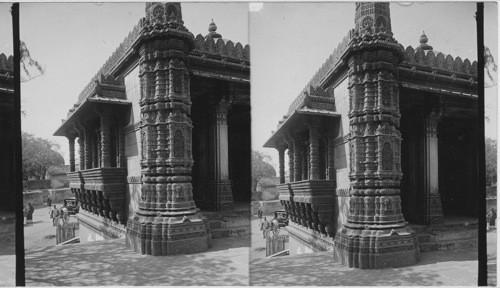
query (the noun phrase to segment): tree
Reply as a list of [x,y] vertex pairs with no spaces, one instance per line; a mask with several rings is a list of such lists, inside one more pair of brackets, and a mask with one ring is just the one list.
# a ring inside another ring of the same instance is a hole
[[64,157],[58,152],[54,150],[60,147],[56,144],[45,139],[39,138],[26,132],[22,132],[22,159],[23,165],[22,169],[23,175],[23,179],[27,180],[31,177],[38,179],[44,179],[48,167],[52,165],[59,165],[64,164]]
[[20,49],[21,59],[20,63],[21,71],[21,81],[26,82],[44,74],[45,70],[43,66],[37,61],[32,58],[28,49],[26,45],[23,41],[20,41]]
[[259,181],[265,178],[269,178],[276,177],[276,172],[272,165],[267,162],[271,161],[270,156],[258,151],[252,151],[252,191],[256,191],[257,185]]
[[485,77],[485,88],[489,88],[494,86],[497,84],[496,81],[497,65],[493,56],[489,48],[485,47],[484,55],[485,59],[485,64],[484,68],[485,74],[488,77]]
[[497,144],[496,140],[488,138],[486,138],[485,141],[485,145],[486,179],[486,185],[489,186],[496,184],[497,180],[497,169],[496,165],[497,161]]

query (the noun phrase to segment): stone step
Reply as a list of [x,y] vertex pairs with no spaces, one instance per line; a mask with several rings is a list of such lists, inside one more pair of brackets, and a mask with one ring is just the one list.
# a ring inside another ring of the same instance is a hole
[[236,237],[250,234],[250,216],[249,211],[229,211],[231,212],[213,213],[207,213],[206,215],[209,228],[212,238]]
[[477,247],[478,239],[477,241],[478,233],[477,229],[472,226],[466,227],[462,225],[460,226],[442,226],[438,228],[432,227],[426,232],[419,230],[420,233],[415,233],[415,236],[420,248],[420,252],[427,252],[441,250],[450,250],[468,248],[473,248]]

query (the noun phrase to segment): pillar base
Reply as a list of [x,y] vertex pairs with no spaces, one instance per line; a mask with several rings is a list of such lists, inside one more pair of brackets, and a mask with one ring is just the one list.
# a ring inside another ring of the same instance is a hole
[[432,194],[427,196],[421,197],[416,197],[415,201],[417,209],[415,217],[416,218],[415,223],[419,224],[430,225],[438,225],[443,223],[443,214],[442,209],[441,198],[439,194]]
[[137,213],[131,221],[130,219],[127,226],[126,241],[127,246],[137,252],[148,255],[157,256],[198,253],[208,250],[210,234],[209,236],[206,220],[200,215],[189,215],[177,217],[151,216],[141,215]]
[[208,196],[206,200],[196,200],[196,206],[201,209],[216,212],[229,211],[234,209],[234,205],[230,180],[220,180],[209,183],[210,187]]
[[400,267],[416,264],[418,255],[418,247],[414,237],[407,227],[371,230],[364,228],[358,229],[344,226],[336,235],[334,243],[334,259],[351,268],[370,269],[379,269],[393,267]]

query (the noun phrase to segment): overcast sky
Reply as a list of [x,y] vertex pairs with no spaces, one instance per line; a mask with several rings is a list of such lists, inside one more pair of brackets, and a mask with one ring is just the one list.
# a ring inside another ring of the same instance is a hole
[[[252,81],[252,149],[266,152],[277,160],[277,153],[272,149],[261,148],[291,103],[325,60],[354,25],[354,3],[259,3],[250,5],[253,12],[248,13],[249,3],[182,3],[184,24],[194,35],[207,33],[208,25],[213,17],[219,32],[225,38],[251,45]],[[20,8],[21,39],[25,41],[33,58],[45,66],[46,74],[22,84],[22,108],[26,113],[22,125],[22,129],[38,136],[49,139],[61,145],[61,152],[68,161],[68,144],[65,138],[52,136],[71,106],[75,103],[80,92],[144,14],[144,3],[107,3],[101,4],[83,3],[73,4],[21,3]],[[464,2],[428,3],[417,2],[410,5],[391,4],[391,17],[394,36],[404,47],[419,45],[419,38],[424,29],[434,50],[473,61],[477,59],[476,44],[476,23],[474,17],[477,4]],[[498,63],[497,3],[487,3],[485,9],[485,44],[490,48]],[[496,137],[497,86],[486,90],[486,112],[490,119],[486,124],[487,137]],[[10,10],[10,5],[0,4],[0,10]]]
[[[252,148],[266,153],[271,156],[276,167],[278,157],[275,149],[261,148],[271,134],[271,130],[276,130],[278,122],[287,111],[292,102],[341,41],[354,26],[355,3],[266,3],[262,5],[251,5],[250,22],[250,41],[252,49]],[[392,28],[395,39],[405,47],[410,45],[416,48],[419,44],[419,39],[423,30],[429,38],[428,44],[436,50],[456,57],[467,58],[472,62],[477,59],[475,10],[476,3],[448,3],[415,3],[403,6],[396,3],[390,3]],[[492,51],[493,55],[498,55],[497,42],[497,10],[496,3],[485,6],[485,43]],[[486,91],[486,112],[491,119],[486,124],[487,136],[496,138],[497,124],[496,110],[497,86]]]
[[2,53],[8,55],[13,55],[13,48],[12,44],[13,40],[12,29],[12,21],[10,9],[12,4],[10,3],[0,3],[0,54]]
[[[22,121],[22,129],[39,137],[46,138],[59,144],[66,163],[69,163],[68,139],[52,136],[66,116],[68,111],[76,101],[80,92],[138,22],[140,18],[145,16],[145,3],[103,3],[99,4],[85,3],[70,4],[20,3],[20,13],[21,39],[25,41],[32,57],[44,66],[46,70],[45,74],[28,82],[22,83],[22,96],[21,105],[26,114]],[[182,3],[182,14],[185,25],[195,36],[200,33],[204,35],[208,34],[208,27],[212,18],[218,27],[217,31],[225,38],[248,45],[248,3]]]

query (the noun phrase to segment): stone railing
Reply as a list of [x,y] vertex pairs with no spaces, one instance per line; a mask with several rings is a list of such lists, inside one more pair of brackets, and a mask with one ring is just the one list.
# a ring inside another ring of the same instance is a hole
[[230,40],[226,42],[220,38],[216,41],[211,36],[205,37],[200,34],[198,34],[195,39],[196,46],[195,48],[195,52],[207,53],[226,57],[229,60],[234,60],[238,62],[242,60],[246,61],[250,61],[250,46],[248,45],[243,46],[242,44],[238,42],[235,44]]
[[291,221],[305,227],[329,236],[334,238],[334,224],[335,190],[336,185],[334,180],[304,180],[302,181],[294,182],[278,185],[279,199],[287,212]]
[[454,58],[450,55],[446,55],[440,52],[436,53],[431,50],[426,53],[422,49],[417,49],[417,52],[412,46],[408,46],[405,51],[405,60],[403,64],[411,65],[415,65],[430,68],[434,70],[441,70],[453,73],[465,74],[465,75],[477,77],[477,73],[478,69],[476,60],[472,63],[467,59],[463,60],[459,57]]
[[70,187],[74,193],[82,209],[109,219],[125,224],[127,216],[125,206],[126,194],[127,168],[104,167],[106,168],[97,168],[79,171],[68,174],[68,179],[70,183]]
[[1,53],[0,56],[0,74],[8,73],[12,73],[13,71],[13,56],[11,56],[7,57],[4,53]]

